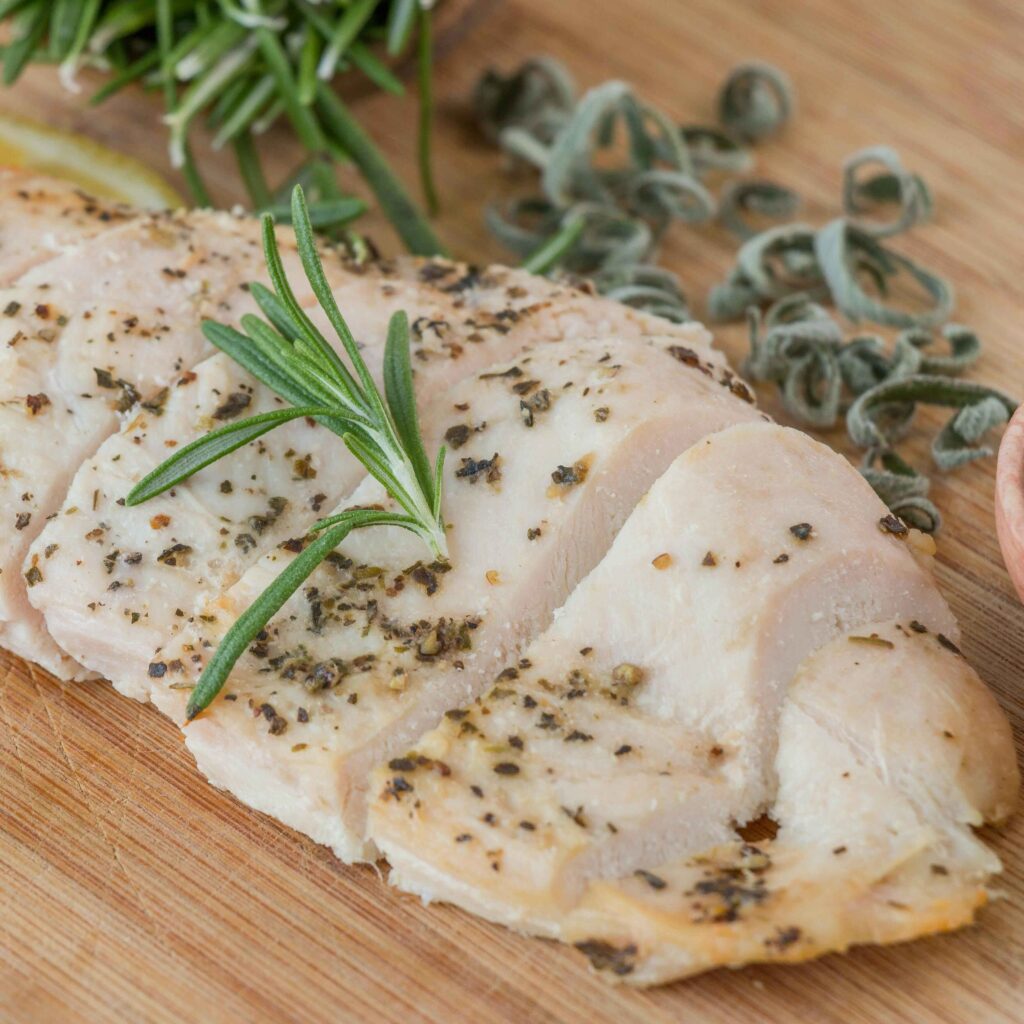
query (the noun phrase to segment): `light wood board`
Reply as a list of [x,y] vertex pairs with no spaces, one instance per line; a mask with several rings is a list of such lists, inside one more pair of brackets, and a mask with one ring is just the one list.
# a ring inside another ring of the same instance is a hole
[[[392,892],[368,868],[344,868],[324,849],[246,808],[201,781],[174,728],[151,709],[116,696],[106,684],[62,686],[30,666],[0,655],[0,1019],[22,1022],[134,1021],[629,1022],[950,1022],[1002,1024],[1024,1018],[1024,813],[992,841],[1007,866],[1001,882],[1007,897],[984,911],[976,928],[891,949],[865,949],[805,966],[722,971],[654,992],[613,989],[589,973],[576,954]],[[900,245],[957,282],[959,318],[980,330],[987,350],[974,376],[1024,395],[1024,7],[1012,0],[871,0],[857,4],[818,0],[563,0],[484,3],[486,17],[439,59],[437,165],[445,206],[438,227],[454,253],[480,260],[502,256],[481,225],[483,205],[517,188],[466,119],[465,97],[479,72],[491,63],[507,68],[536,52],[564,58],[584,85],[620,76],[680,120],[709,120],[716,87],[732,63],[756,56],[788,69],[799,93],[799,114],[783,136],[760,147],[759,172],[800,189],[815,224],[836,213],[841,158],[867,143],[890,142],[935,188],[937,219]],[[1013,719],[1019,745],[1024,738],[1024,611],[1013,595],[993,534],[993,460],[936,483],[934,495],[946,518],[939,551],[941,581],[963,625],[966,651]],[[52,72],[40,68],[0,99],[0,107],[86,132],[164,169],[164,136],[154,104],[135,93],[93,112],[61,91]],[[728,267],[733,246],[722,230],[678,228],[665,248],[665,262],[684,277],[700,314],[707,289]],[[358,101],[361,116],[408,179],[413,180],[415,102],[375,96]],[[230,161],[198,147],[221,203],[240,199]],[[719,338],[736,360],[743,356],[743,332],[731,326]],[[298,154],[278,143],[273,163],[283,173]],[[930,430],[922,429],[910,450],[923,461]]]

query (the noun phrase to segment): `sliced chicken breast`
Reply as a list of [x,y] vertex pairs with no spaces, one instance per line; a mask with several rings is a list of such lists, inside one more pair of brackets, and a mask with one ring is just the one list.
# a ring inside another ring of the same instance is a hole
[[[53,646],[25,594],[45,576],[45,557],[23,564],[28,546],[61,504],[76,469],[120,423],[120,418],[138,399],[150,399],[211,350],[200,330],[205,315],[232,322],[255,307],[247,291],[249,281],[265,278],[257,224],[225,214],[142,215],[29,270],[14,287],[0,291],[0,520],[6,525],[0,546],[0,644],[66,678],[80,670]],[[281,238],[285,258],[294,269],[298,257],[286,232]]]
[[487,696],[449,715],[440,727],[373,775],[370,835],[393,865],[392,882],[427,898],[444,899],[525,930],[557,935],[562,917],[592,878],[624,874],[722,842],[732,835],[732,823],[760,815],[774,791],[772,769],[782,697],[801,660],[844,629],[899,613],[948,632],[955,628],[949,612],[899,524],[844,458],[798,431],[755,421],[706,437],[677,460],[631,516],[603,561],[574,591],[548,631],[526,651],[524,663],[508,662]]
[[[29,551],[26,570],[40,569],[27,597],[43,615],[52,638],[80,664],[111,679],[123,693],[143,699],[148,693],[147,666],[200,604],[233,585],[247,567],[287,538],[301,536],[314,520],[349,494],[366,473],[335,435],[306,422],[296,422],[263,438],[143,508],[127,508],[119,504],[132,485],[176,449],[231,418],[280,407],[280,399],[219,354],[202,363],[148,403],[133,408],[120,429],[78,470],[59,515],[50,521]],[[428,399],[464,377],[531,344],[567,341],[589,327],[616,338],[640,337],[654,328],[669,331],[662,343],[743,396],[745,388],[721,364],[721,356],[709,349],[707,332],[698,325],[669,325],[574,289],[499,267],[476,273],[446,261],[404,260],[362,273],[334,268],[335,291],[373,376],[380,378],[388,320],[399,309],[410,314],[417,392]],[[326,337],[332,336],[320,311],[316,313]],[[31,623],[33,643],[38,643],[38,620]],[[437,414],[448,424],[450,407]]]
[[661,983],[711,968],[761,961],[796,962],[861,943],[897,942],[966,925],[989,897],[984,883],[1000,863],[971,833],[969,826],[1004,819],[1015,803],[1019,780],[1009,725],[993,698],[949,640],[912,621],[868,625],[821,648],[801,665],[781,716],[777,771],[779,787],[771,815],[779,824],[777,837],[760,842],[734,841],[626,879],[595,883],[562,932],[606,975],[638,984]]
[[[355,534],[309,580],[235,669],[223,698],[186,729],[186,742],[210,781],[330,846],[347,861],[373,855],[362,836],[366,779],[375,762],[395,757],[447,710],[469,701],[543,626],[580,577],[599,559],[636,500],[678,452],[706,433],[760,415],[708,372],[648,343],[607,341],[540,347],[457,386],[446,396],[447,416],[431,417],[431,449],[445,438],[453,449],[444,474],[451,563],[425,565],[420,541],[398,530],[377,528]],[[257,564],[162,654],[153,701],[179,720],[190,683],[227,627],[281,570],[288,553],[280,550]],[[388,504],[380,487],[370,480],[351,497],[351,505]]]
[[136,212],[125,205],[97,199],[71,183],[15,168],[0,168],[0,208],[4,211],[0,223],[0,287],[11,284],[32,267],[60,255],[80,242],[109,230],[112,226],[134,217]]

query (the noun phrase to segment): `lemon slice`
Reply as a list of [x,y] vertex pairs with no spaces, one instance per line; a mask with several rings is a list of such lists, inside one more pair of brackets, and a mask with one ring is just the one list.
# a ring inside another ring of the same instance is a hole
[[176,208],[183,205],[182,199],[164,179],[140,162],[108,148],[82,135],[57,130],[36,122],[0,113],[0,164],[33,170],[71,181],[97,197],[123,202],[144,209]]

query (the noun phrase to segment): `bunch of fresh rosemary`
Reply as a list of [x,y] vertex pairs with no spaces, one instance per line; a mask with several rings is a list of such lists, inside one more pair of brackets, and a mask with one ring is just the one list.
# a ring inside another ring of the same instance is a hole
[[[332,86],[339,73],[364,77],[381,89],[400,94],[404,88],[380,56],[400,56],[417,39],[420,116],[419,159],[423,189],[431,210],[437,205],[430,167],[431,86],[431,28],[429,4],[418,0],[233,0],[0,0],[0,22],[9,23],[10,41],[2,48],[4,84],[12,85],[30,62],[58,63],[63,83],[77,91],[79,68],[94,67],[109,72],[109,78],[90,100],[96,105],[133,82],[162,93],[173,164],[182,168],[195,205],[211,206],[209,193],[189,147],[189,131],[201,115],[214,134],[214,147],[231,146],[254,209],[273,210],[287,220],[287,195],[295,183],[304,183],[316,199],[311,204],[311,218],[318,231],[336,233],[364,209],[362,202],[340,192],[334,164],[349,160],[358,168],[410,252],[427,255],[442,251],[437,238],[393,171]],[[282,120],[290,124],[305,154],[289,180],[275,188],[267,183],[254,138]]]
[[125,499],[128,506],[141,504],[276,427],[297,418],[312,417],[340,436],[349,450],[385,488],[402,512],[354,507],[313,524],[303,550],[231,627],[202,674],[187,707],[189,720],[209,705],[222,687],[236,661],[300,585],[353,529],[374,525],[390,525],[409,530],[421,538],[435,558],[447,556],[447,544],[441,514],[442,474],[445,450],[440,448],[433,466],[427,456],[419,429],[410,363],[407,315],[397,312],[390,321],[384,356],[385,395],[380,395],[324,276],[304,191],[297,185],[292,194],[291,215],[303,268],[313,292],[339,338],[351,366],[345,362],[300,307],[284,273],[270,214],[263,215],[263,249],[274,291],[254,282],[251,293],[267,320],[248,314],[241,319],[244,333],[213,321],[204,322],[204,332],[210,341],[293,406],[228,424],[183,447],[138,483]]
[[[690,316],[683,291],[674,275],[652,264],[658,239],[674,220],[703,224],[717,217],[741,242],[733,270],[708,297],[708,314],[719,321],[748,316],[751,351],[744,370],[751,379],[776,383],[786,410],[803,425],[832,428],[843,414],[851,441],[866,452],[860,470],[891,509],[919,528],[933,532],[940,524],[939,512],[927,496],[931,481],[896,453],[919,405],[937,405],[957,410],[932,443],[933,461],[944,471],[992,453],[982,441],[988,430],[1005,422],[1017,402],[992,388],[954,379],[978,359],[981,343],[969,329],[950,322],[954,290],[946,280],[889,247],[887,240],[929,219],[933,200],[922,178],[906,170],[895,151],[879,145],[854,154],[843,167],[842,216],[818,229],[792,222],[757,229],[755,220],[783,221],[795,215],[800,200],[792,190],[767,180],[727,180],[716,202],[708,188],[710,175],[745,173],[753,163],[748,146],[776,132],[792,115],[793,97],[787,78],[761,62],[738,66],[727,78],[718,97],[719,127],[679,126],[641,101],[623,82],[605,82],[577,100],[574,84],[560,63],[535,57],[510,76],[487,71],[472,98],[481,127],[514,161],[535,166],[540,173],[542,194],[489,210],[486,219],[497,237],[526,258],[525,266],[537,272],[588,274],[602,293],[674,320]],[[902,330],[889,350],[879,334],[846,335],[822,302],[831,302],[852,324],[865,320]],[[892,298],[908,282],[926,297],[924,309]],[[934,352],[938,330],[950,353]],[[625,147],[615,136],[622,124]]]

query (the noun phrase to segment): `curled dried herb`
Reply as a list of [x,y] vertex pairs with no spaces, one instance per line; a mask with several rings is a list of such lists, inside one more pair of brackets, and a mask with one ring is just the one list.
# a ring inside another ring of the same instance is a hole
[[992,454],[992,449],[979,443],[988,430],[1005,423],[1016,409],[1018,402],[998,391],[984,385],[933,374],[916,374],[891,379],[877,385],[857,398],[847,412],[847,426],[852,440],[861,447],[889,451],[906,435],[918,403],[953,408],[957,411],[935,438],[932,445],[933,460],[940,469],[949,470],[966,463]]
[[[602,293],[676,322],[689,319],[689,308],[679,279],[652,263],[659,240],[673,223],[706,224],[718,207],[704,179],[709,174],[746,172],[753,162],[743,137],[761,137],[790,114],[793,99],[783,74],[765,65],[745,65],[725,82],[720,100],[724,126],[677,125],[662,112],[641,100],[627,84],[611,80],[577,98],[573,79],[557,61],[538,56],[508,75],[490,70],[479,81],[473,95],[474,110],[484,134],[514,160],[537,169],[542,193],[488,209],[485,220],[496,237],[525,260],[524,267],[538,273],[588,275]],[[795,207],[795,196],[764,182],[729,193],[728,221],[736,226],[742,214],[786,217]],[[739,133],[732,123],[758,127]]]
[[777,68],[764,62],[750,62],[739,65],[731,71],[720,93],[718,103],[719,117],[723,125],[740,139],[754,142],[775,134],[791,117],[794,104],[792,87],[787,76]]
[[[750,351],[744,370],[751,379],[775,383],[788,414],[809,427],[831,428],[845,416],[853,441],[868,450],[861,470],[895,513],[926,531],[939,527],[939,513],[927,497],[929,481],[894,452],[920,404],[956,407],[957,412],[932,443],[935,464],[945,470],[986,455],[985,432],[1004,421],[1014,402],[1002,394],[955,379],[980,356],[980,340],[968,328],[948,322],[955,296],[949,281],[888,246],[888,240],[930,219],[934,205],[929,188],[889,146],[873,146],[852,154],[842,166],[842,215],[820,227],[790,221],[800,207],[798,195],[781,185],[759,179],[726,181],[717,205],[720,222],[741,241],[732,270],[707,298],[712,319],[748,318]],[[744,173],[753,165],[749,144],[777,132],[792,115],[795,101],[785,74],[763,63],[745,64],[731,71],[718,96],[719,126],[674,126],[662,113],[642,102],[624,82],[607,82],[577,99],[573,80],[557,61],[536,57],[509,76],[489,71],[479,83],[473,101],[483,132],[514,160],[537,169],[542,193],[490,208],[485,215],[491,231],[535,272],[588,275],[603,294],[673,321],[689,319],[688,301],[676,276],[652,263],[658,243],[673,222],[707,223],[717,207],[706,180],[710,175]],[[830,303],[847,318],[901,329],[890,349],[880,334],[862,332],[849,338],[824,304]],[[924,301],[904,299],[908,284]],[[939,328],[947,351],[936,349]],[[759,231],[757,223],[781,220]]]
[[[950,407],[958,410],[932,442],[932,457],[938,468],[946,471],[990,454],[993,449],[980,443],[988,431],[1006,422],[1016,405],[1015,400],[983,385],[954,379],[978,359],[981,348],[977,334],[958,324],[948,324],[941,333],[949,351],[943,354],[932,350],[937,340],[930,331],[912,327],[898,334],[890,354],[879,335],[860,335],[844,341],[841,328],[824,307],[802,293],[777,300],[763,316],[755,305],[747,311],[751,349],[743,371],[753,380],[775,382],[786,411],[800,422],[818,428],[831,428],[845,412],[850,440],[867,451],[860,470],[893,512],[920,529],[931,533],[941,524],[938,510],[928,498],[929,479],[905,462],[894,449],[908,433],[918,405]],[[844,396],[854,399],[844,411]]]
[[[847,216],[854,219],[861,230],[879,238],[900,233],[931,218],[933,202],[929,188],[921,177],[906,170],[896,151],[888,146],[875,146],[858,151],[845,161],[843,169],[843,207]],[[899,208],[896,217],[889,221],[867,221],[862,218],[880,206],[894,204]],[[862,169],[880,165],[884,169],[864,177],[860,176]]]
[[941,516],[936,506],[928,497],[930,480],[907,463],[896,452],[873,449],[867,453],[860,467],[860,472],[891,511],[906,523],[926,533],[934,533],[941,526]]
[[748,218],[753,215],[779,220],[791,218],[799,209],[800,201],[796,193],[785,187],[769,181],[755,180],[732,182],[723,189],[719,202],[719,217],[724,226],[743,241],[759,233],[751,225]]

